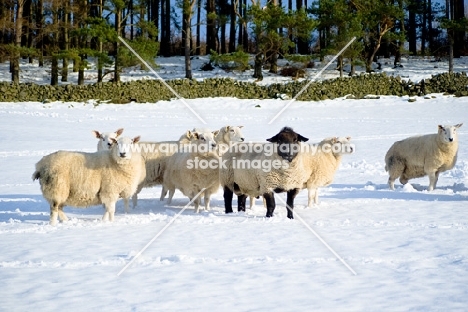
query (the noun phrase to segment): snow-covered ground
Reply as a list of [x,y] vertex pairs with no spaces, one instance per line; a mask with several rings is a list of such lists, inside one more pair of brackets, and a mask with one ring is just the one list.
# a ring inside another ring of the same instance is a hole
[[[209,98],[186,101],[208,124],[204,125],[179,101],[123,105],[87,103],[0,103],[0,157],[3,177],[0,186],[0,281],[2,288],[1,311],[56,311],[65,309],[69,311],[286,311],[463,311],[468,305],[468,205],[468,99],[436,94],[410,103],[407,97],[383,97],[379,99],[355,100],[336,99],[319,102],[294,102],[272,125],[267,124],[288,102],[280,100],[240,100],[233,98]],[[65,212],[71,220],[53,227],[49,225],[49,208],[40,191],[39,183],[31,180],[35,163],[44,155],[60,149],[94,151],[97,143],[90,130],[111,131],[123,127],[127,136],[141,135],[143,140],[177,139],[185,130],[195,127],[219,128],[225,125],[244,125],[243,132],[248,141],[263,141],[287,124],[314,142],[330,136],[351,136],[357,151],[345,157],[332,185],[320,190],[320,205],[307,209],[307,191],[302,191],[297,197],[295,211],[358,275],[353,275],[300,221],[287,219],[284,204],[278,199],[274,217],[267,219],[261,203],[245,213],[225,215],[221,189],[212,200],[212,212],[195,214],[190,207],[119,276],[121,269],[189,202],[178,191],[171,207],[159,200],[161,187],[142,190],[138,207],[128,214],[124,214],[122,201],[118,202],[115,223],[100,222],[103,211],[101,205],[85,209],[66,207]],[[413,135],[437,132],[437,124],[466,123],[459,131],[460,146],[457,166],[452,170],[441,174],[437,190],[426,192],[427,178],[411,180],[409,185],[390,191],[386,185],[387,175],[384,169],[384,155],[394,141]],[[434,73],[434,63],[423,61],[412,69],[409,64],[403,68],[412,80],[411,72],[427,77]],[[167,58],[159,70],[161,74],[172,69]],[[173,58],[175,75],[180,75],[181,61]]]

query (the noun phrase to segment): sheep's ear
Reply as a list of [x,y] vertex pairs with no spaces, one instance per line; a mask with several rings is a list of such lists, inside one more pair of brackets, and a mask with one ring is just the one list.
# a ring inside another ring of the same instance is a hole
[[239,129],[240,127],[240,129],[244,127],[242,126],[238,126]]
[[190,139],[191,139],[193,135],[192,131],[188,130],[186,132],[186,137]]
[[338,140],[338,137],[333,137],[332,140],[333,145],[334,143],[338,142],[339,138]]
[[120,136],[123,132],[125,130],[123,128],[119,128],[116,132],[115,130],[116,137]]
[[138,143],[139,142],[141,137],[140,136],[137,136],[133,139],[133,143]]
[[442,125],[438,125],[438,129],[440,130],[444,130],[444,127]]
[[345,138],[349,141],[351,140],[351,137],[349,136]]
[[199,139],[200,137],[200,136],[197,132],[193,132],[192,134],[194,139]]
[[309,139],[299,134],[297,134],[298,136],[298,140],[301,142],[307,142]]
[[224,129],[227,133],[231,128],[231,126],[225,126]]
[[462,123],[455,125],[456,128],[459,128],[464,124]]
[[100,139],[102,136],[101,135],[98,131],[94,130],[91,132],[94,134],[96,138]]
[[272,143],[277,143],[278,141],[278,134],[268,139],[265,140]]
[[214,131],[212,132],[214,136],[217,136],[219,134],[219,130]]
[[109,140],[112,144],[116,144],[117,142],[117,140],[113,138],[109,138]]

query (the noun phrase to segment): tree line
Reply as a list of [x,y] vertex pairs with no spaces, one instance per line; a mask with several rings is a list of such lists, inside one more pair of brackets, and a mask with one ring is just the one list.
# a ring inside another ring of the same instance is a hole
[[[0,0],[0,62],[9,61],[12,83],[20,83],[20,58],[28,58],[31,64],[35,59],[42,66],[50,66],[51,85],[57,85],[59,80],[67,82],[69,66],[78,74],[78,84],[84,84],[84,73],[88,65],[87,58],[92,57],[96,60],[97,72],[96,82],[101,82],[106,75],[111,75],[114,82],[119,83],[122,67],[138,65],[140,61],[120,42],[119,36],[128,42],[149,64],[154,65],[154,59],[158,54],[167,57],[177,55],[185,55],[186,78],[192,78],[191,55],[248,53],[255,55],[254,77],[262,80],[262,69],[267,63],[271,72],[278,72],[277,61],[279,57],[287,57],[293,60],[305,60],[338,52],[353,37],[358,38],[338,59],[338,66],[342,71],[344,59],[351,64],[351,75],[356,64],[364,64],[367,71],[372,71],[372,63],[377,56],[395,56],[395,66],[399,66],[402,54],[444,56],[448,55],[450,60],[466,54],[465,32],[467,28],[463,0],[447,0],[443,2],[432,0],[317,0],[309,2],[305,0],[268,0],[181,0],[90,0]],[[454,67],[450,61],[450,70]]]

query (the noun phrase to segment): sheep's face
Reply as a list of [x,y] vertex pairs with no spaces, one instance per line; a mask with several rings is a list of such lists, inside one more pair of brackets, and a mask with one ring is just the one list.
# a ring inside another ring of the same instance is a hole
[[295,158],[301,149],[300,142],[305,142],[309,139],[293,131],[293,129],[288,127],[284,127],[280,132],[271,138],[267,139],[267,141],[277,144],[277,151],[278,155],[284,159],[290,162]]
[[230,143],[231,142],[242,142],[244,141],[244,137],[241,131],[241,128],[244,126],[228,126],[226,127],[226,131],[228,134]]
[[109,132],[101,133],[95,130],[93,132],[94,134],[99,140],[98,150],[107,150],[112,148],[113,144],[114,141],[118,139],[118,138],[122,133],[124,129],[122,128],[121,128],[114,132]]
[[140,136],[138,136],[132,139],[126,137],[122,137],[117,140],[113,139],[111,139],[111,140],[113,144],[113,148],[112,149],[114,158],[119,162],[120,162],[131,159],[133,155],[134,149],[133,147],[135,143],[139,142],[140,138]]
[[214,138],[214,134],[211,132],[207,131],[207,132],[200,133],[196,132],[193,133],[193,138],[192,142],[197,145],[197,151],[200,153],[206,153],[214,151],[217,149],[217,144]]
[[336,137],[331,139],[331,152],[336,155],[350,154],[354,152],[355,149],[354,144],[350,144],[351,137]]
[[457,129],[461,127],[464,124],[456,124],[458,125],[450,126],[445,126],[439,125],[438,128],[438,133],[443,142],[448,143],[456,142],[457,140]]

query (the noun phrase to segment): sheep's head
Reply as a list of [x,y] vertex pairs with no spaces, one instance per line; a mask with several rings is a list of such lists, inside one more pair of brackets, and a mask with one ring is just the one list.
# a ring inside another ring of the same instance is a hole
[[187,130],[179,139],[179,143],[184,144],[188,144],[193,141],[195,140],[195,132],[190,130]]
[[138,136],[132,139],[126,137],[122,137],[116,140],[117,139],[110,139],[113,145],[112,148],[113,155],[117,162],[120,162],[131,159],[135,150],[133,147],[136,142],[137,144],[140,140],[140,136]]
[[223,128],[228,135],[230,143],[231,142],[242,142],[245,140],[243,135],[241,131],[241,128],[244,126],[227,126]]
[[446,126],[439,125],[438,128],[438,132],[439,138],[445,143],[449,143],[458,141],[457,140],[457,129],[461,127],[464,124],[461,124],[463,123],[451,126],[450,125]]
[[99,139],[98,148],[98,150],[102,150],[111,149],[113,143],[112,139],[116,140],[123,132],[124,130],[125,129],[121,128],[114,132],[109,132],[101,133],[97,131],[96,130],[92,131],[94,133],[95,137]]
[[293,129],[289,127],[284,127],[279,133],[272,137],[266,140],[270,142],[277,144],[277,152],[279,156],[286,160],[290,162],[295,158],[301,149],[300,142],[305,142],[309,139],[293,131]]
[[212,152],[217,150],[217,144],[214,138],[214,134],[209,131],[205,131],[207,132],[194,132],[193,134],[193,138],[191,142],[192,143],[197,145],[197,152],[202,154]]
[[327,139],[326,139],[319,144],[322,146],[322,151],[327,152],[327,151],[339,156],[345,154],[350,154],[354,152],[355,150],[354,144],[350,143],[351,137],[335,137]]

